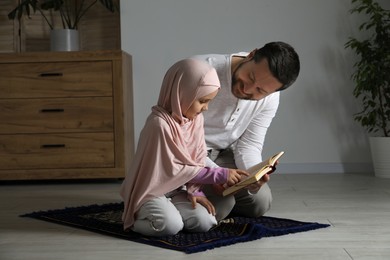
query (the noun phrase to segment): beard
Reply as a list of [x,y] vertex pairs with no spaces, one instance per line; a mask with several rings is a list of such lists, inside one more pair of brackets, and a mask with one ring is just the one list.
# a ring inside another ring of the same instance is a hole
[[244,63],[248,62],[249,61],[245,61],[241,63],[237,66],[237,67],[232,74],[232,80],[231,91],[234,96],[239,99],[249,100],[253,100],[252,99],[251,95],[244,93],[244,84],[237,76],[238,72]]
[[232,77],[231,93],[237,98],[247,100],[252,100],[252,99],[251,95],[245,94],[243,91],[244,87],[243,87],[244,85],[241,80],[237,79],[237,78],[234,73]]

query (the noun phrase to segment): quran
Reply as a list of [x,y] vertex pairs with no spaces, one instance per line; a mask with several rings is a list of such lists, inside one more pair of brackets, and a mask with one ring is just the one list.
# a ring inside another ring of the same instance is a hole
[[270,157],[259,164],[254,166],[248,170],[248,171],[250,175],[244,178],[244,179],[237,183],[233,185],[228,187],[223,191],[222,195],[225,196],[229,195],[242,189],[249,185],[254,183],[258,181],[267,173],[272,173],[278,160],[284,153],[284,151],[282,151]]

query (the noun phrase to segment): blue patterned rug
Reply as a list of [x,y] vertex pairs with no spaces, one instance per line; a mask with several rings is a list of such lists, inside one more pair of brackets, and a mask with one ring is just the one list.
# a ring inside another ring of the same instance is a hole
[[122,225],[121,216],[123,207],[123,203],[111,203],[109,204],[84,206],[53,210],[35,212],[23,215],[20,217],[28,217],[70,226],[108,235],[132,241],[169,249],[191,253],[199,252],[214,248],[242,242],[250,241],[266,237],[278,236],[328,227],[328,224],[322,224],[314,222],[303,222],[294,220],[263,216],[259,218],[254,218],[234,217],[227,219],[211,230],[204,233],[188,233],[183,231],[178,234],[173,236],[155,237],[149,237],[140,235],[134,232],[125,232]]

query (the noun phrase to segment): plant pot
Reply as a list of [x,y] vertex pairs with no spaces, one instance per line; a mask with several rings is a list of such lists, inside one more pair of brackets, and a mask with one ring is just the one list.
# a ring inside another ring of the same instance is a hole
[[373,162],[375,175],[377,177],[386,178],[390,178],[390,137],[371,137],[369,138],[370,142],[370,145]]
[[79,32],[78,30],[68,29],[55,29],[50,32],[50,41],[51,51],[79,51]]

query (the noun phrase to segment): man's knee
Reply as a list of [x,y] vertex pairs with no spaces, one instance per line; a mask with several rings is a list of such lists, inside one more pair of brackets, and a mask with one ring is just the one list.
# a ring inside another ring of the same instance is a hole
[[270,189],[268,185],[264,184],[256,194],[249,194],[247,190],[243,190],[236,195],[236,204],[234,209],[234,213],[242,216],[253,217],[259,217],[263,215],[271,208],[272,200],[272,194]]
[[256,218],[257,217],[263,216],[266,212],[270,210],[272,203],[272,194],[270,189],[268,185],[263,185],[263,187],[259,190],[257,194],[253,195],[254,199],[254,210],[253,214]]
[[214,205],[216,212],[216,216],[217,221],[224,219],[230,214],[236,203],[235,196],[231,195],[224,197],[218,194],[216,194],[212,186],[213,185],[206,185],[203,187],[203,191],[206,195],[210,202]]
[[236,201],[233,195],[225,197],[223,197],[218,200],[218,201],[219,202],[214,205],[216,209],[216,218],[218,221],[224,219],[230,214],[236,203]]

